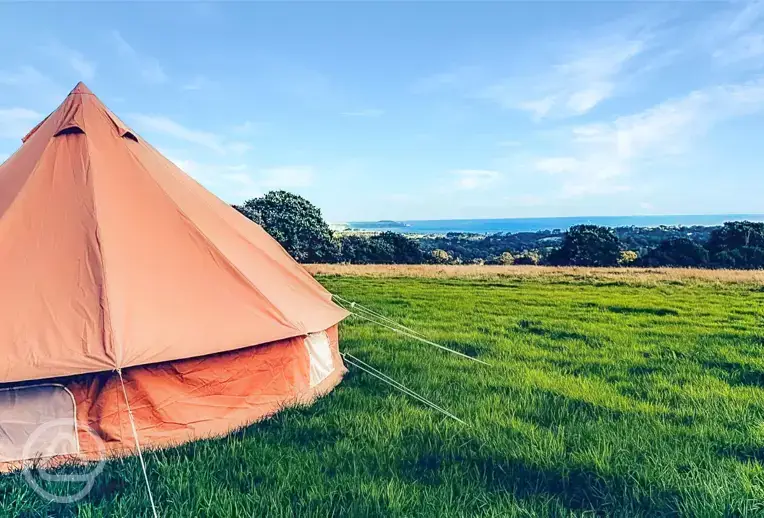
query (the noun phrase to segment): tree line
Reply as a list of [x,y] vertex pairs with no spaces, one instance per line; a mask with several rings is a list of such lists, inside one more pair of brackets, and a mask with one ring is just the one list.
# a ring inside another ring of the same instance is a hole
[[252,199],[234,208],[260,225],[272,236],[298,261],[308,263],[397,264],[508,264],[594,266],[660,266],[749,269],[764,268],[764,223],[745,221],[728,222],[718,227],[662,227],[650,228],[626,227],[612,228],[594,225],[576,225],[567,230],[494,234],[489,236],[457,233],[413,238],[394,232],[363,234],[346,233],[335,235],[323,218],[319,209],[303,197],[284,191],[272,191],[261,197]]

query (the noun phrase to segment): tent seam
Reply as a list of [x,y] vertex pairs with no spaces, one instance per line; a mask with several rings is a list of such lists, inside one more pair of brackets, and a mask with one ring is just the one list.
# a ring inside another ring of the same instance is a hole
[[[89,151],[90,143],[90,139],[85,132],[86,155],[88,159],[86,171],[86,184],[89,184],[94,215],[95,233],[98,255],[100,261],[102,286],[101,290],[102,328],[102,341],[106,355],[111,358],[114,364],[113,368],[118,368],[121,360],[117,358],[117,353],[114,341],[114,333],[110,309],[109,298],[109,285],[107,279],[103,248],[104,244],[101,237],[101,228],[98,215],[98,207],[95,183],[95,177],[92,173],[92,162]],[[106,338],[107,328],[109,335],[109,342],[111,353],[107,348],[107,342]]]

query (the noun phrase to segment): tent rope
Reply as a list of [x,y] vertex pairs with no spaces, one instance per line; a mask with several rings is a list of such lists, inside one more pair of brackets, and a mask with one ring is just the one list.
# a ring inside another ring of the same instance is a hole
[[420,337],[424,337],[424,335],[391,319],[380,313],[370,309],[356,302],[348,300],[336,294],[332,294],[333,297],[348,305],[353,309],[357,308],[366,313],[383,321],[407,331]]
[[155,504],[147,472],[146,466],[140,444],[133,414],[130,405],[125,386],[124,380],[122,374],[121,369],[116,369],[120,380],[123,393],[127,408],[129,418],[143,474],[148,493],[151,506],[154,518],[159,518],[159,516]]
[[397,333],[401,334],[410,338],[446,351],[462,357],[485,365],[490,366],[491,364],[480,359],[436,343],[398,328],[392,326],[363,314],[354,312],[345,307],[340,304],[340,306],[349,311],[351,315],[371,322]]
[[365,372],[415,399],[436,410],[444,415],[461,423],[466,425],[467,423],[443,408],[410,389],[409,389],[399,382],[352,355],[348,353],[340,353],[345,361],[352,366],[360,370]]

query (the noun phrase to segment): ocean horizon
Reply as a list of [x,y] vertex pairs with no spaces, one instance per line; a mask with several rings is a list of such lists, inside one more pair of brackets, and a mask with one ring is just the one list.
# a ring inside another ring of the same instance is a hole
[[351,230],[388,231],[410,234],[442,234],[450,232],[460,232],[481,234],[530,232],[561,230],[566,230],[572,226],[582,224],[591,224],[612,227],[634,226],[639,227],[676,226],[717,226],[729,221],[737,221],[744,220],[764,222],[764,214],[709,214],[707,215],[659,215],[564,217],[518,218],[479,219],[368,221],[355,221],[342,224]]

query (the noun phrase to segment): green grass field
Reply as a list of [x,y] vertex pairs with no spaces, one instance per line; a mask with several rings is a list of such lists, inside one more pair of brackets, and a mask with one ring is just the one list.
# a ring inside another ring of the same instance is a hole
[[[492,363],[487,367],[412,341],[364,321],[350,318],[341,327],[341,349],[358,357],[450,410],[469,424],[463,425],[444,417],[365,374],[352,370],[338,388],[310,408],[292,409],[227,438],[147,454],[149,474],[161,517],[364,516],[741,516],[764,516],[764,289],[758,284],[691,281],[636,283],[609,280],[545,278],[428,279],[327,276],[319,280],[333,292],[379,310],[441,343]],[[148,517],[148,503],[137,458],[110,462],[88,497],[77,505],[50,504],[38,498],[19,474],[0,477],[0,516]]]

